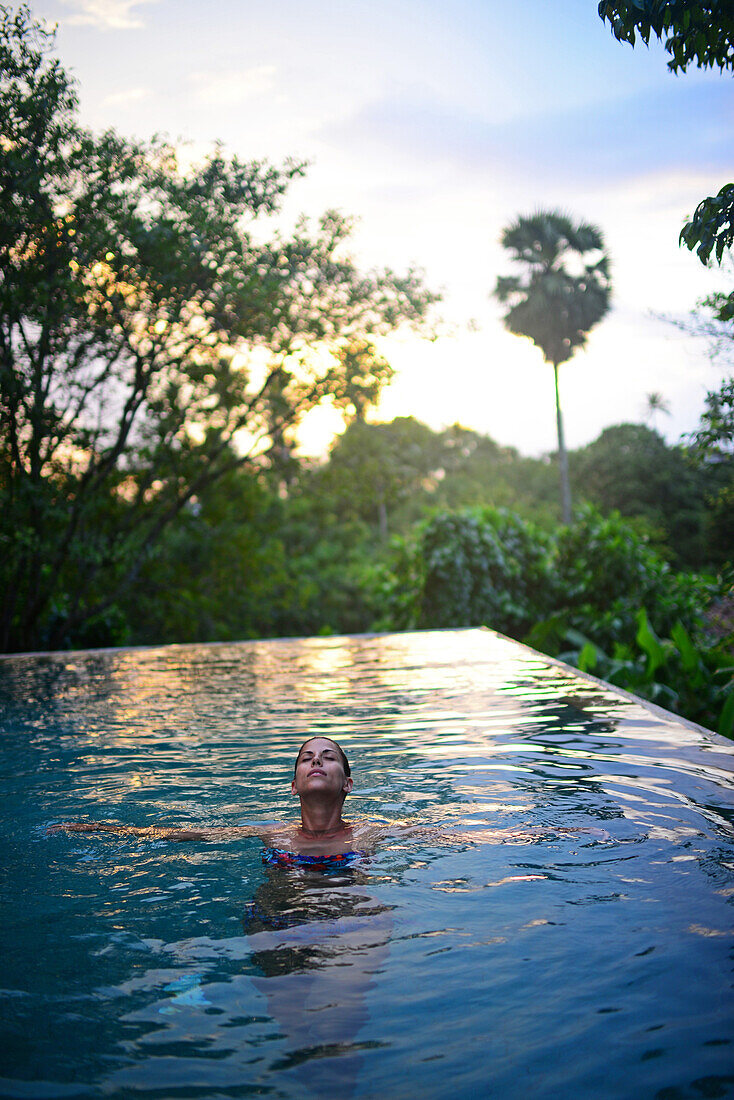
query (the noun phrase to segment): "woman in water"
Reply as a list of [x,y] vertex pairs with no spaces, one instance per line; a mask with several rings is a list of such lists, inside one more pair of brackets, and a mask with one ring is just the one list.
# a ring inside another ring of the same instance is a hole
[[341,746],[329,737],[315,736],[301,745],[296,759],[291,790],[300,799],[301,823],[274,823],[268,826],[247,826],[198,828],[149,826],[139,827],[100,822],[82,823],[65,823],[51,828],[75,832],[111,832],[125,836],[180,841],[216,841],[258,836],[266,846],[263,856],[267,862],[293,864],[331,864],[348,863],[372,850],[385,829],[367,824],[349,824],[343,817],[344,802],[353,787],[349,762]]
[[602,829],[527,826],[519,829],[473,829],[469,834],[443,833],[434,828],[412,825],[377,826],[366,822],[352,824],[343,819],[344,801],[353,788],[350,766],[344,751],[335,740],[317,735],[305,741],[299,748],[290,791],[300,799],[301,823],[196,828],[151,826],[139,827],[102,822],[68,823],[51,826],[51,830],[64,830],[74,832],[110,832],[124,836],[181,841],[223,841],[258,836],[265,844],[264,861],[272,864],[319,865],[348,864],[374,850],[377,843],[387,836],[411,835],[438,842],[454,843],[458,840],[501,842],[506,840],[533,841],[561,833],[589,833],[605,839],[609,835]]
[[[393,923],[391,908],[371,895],[368,875],[359,870],[358,858],[372,851],[382,830],[367,824],[351,824],[343,819],[344,802],[353,787],[350,765],[342,748],[330,738],[318,736],[305,741],[297,755],[291,789],[301,802],[300,823],[214,828],[131,827],[105,822],[69,823],[51,827],[77,833],[109,832],[123,836],[180,841],[218,841],[258,836],[264,843],[265,877],[243,908],[242,927],[249,940],[249,978],[267,1001],[268,1013],[277,1023],[293,1059],[292,1072],[302,1095],[351,1097],[361,1071],[361,1053],[356,1037],[368,1018],[366,996],[386,958]],[[196,992],[205,1006],[208,989],[202,975],[194,974]],[[163,1007],[168,1014],[177,1011],[175,999]],[[284,873],[281,866],[296,868]]]
[[[258,836],[264,843],[265,875],[241,913],[242,928],[248,938],[250,979],[266,1000],[270,1017],[277,1022],[290,1054],[281,1072],[295,1077],[300,1095],[351,1097],[362,1074],[360,1032],[369,1018],[368,994],[385,966],[394,925],[393,905],[387,904],[358,858],[372,853],[380,840],[409,835],[433,843],[531,841],[562,832],[592,832],[596,830],[527,827],[519,830],[491,829],[440,832],[427,826],[381,826],[344,820],[344,803],[353,786],[349,761],[338,742],[318,735],[300,745],[290,790],[300,801],[300,822],[213,828],[130,827],[111,823],[66,823],[53,828],[77,832],[109,832],[123,836],[180,841],[218,841]],[[208,988],[204,981],[195,988],[205,1005]],[[500,882],[537,877],[532,875],[515,875]],[[164,1010],[176,1011],[175,998]]]

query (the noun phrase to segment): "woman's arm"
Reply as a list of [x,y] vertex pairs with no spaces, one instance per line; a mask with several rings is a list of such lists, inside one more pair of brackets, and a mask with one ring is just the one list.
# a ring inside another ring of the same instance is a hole
[[439,828],[420,825],[407,825],[399,824],[385,827],[384,835],[393,838],[407,837],[417,840],[437,844],[454,844],[468,841],[476,843],[480,842],[501,843],[514,840],[531,841],[551,838],[560,834],[567,834],[575,836],[586,834],[605,840],[610,839],[609,833],[602,828],[590,827],[566,827],[551,825],[536,825],[530,824],[506,828],[450,829],[445,826]]
[[152,826],[141,827],[124,825],[108,822],[65,822],[49,826],[48,832],[62,831],[80,833],[107,832],[126,837],[137,837],[145,839],[161,839],[177,841],[217,841],[237,839],[248,837],[263,837],[268,832],[260,826],[244,826],[196,828]]

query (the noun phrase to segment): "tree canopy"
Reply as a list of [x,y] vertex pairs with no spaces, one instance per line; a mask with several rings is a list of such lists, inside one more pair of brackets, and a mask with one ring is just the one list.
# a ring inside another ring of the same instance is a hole
[[371,424],[357,420],[332,445],[328,463],[321,472],[317,482],[319,490],[329,493],[341,517],[376,524],[382,541],[387,540],[392,513],[427,484],[441,462],[441,438],[425,425],[411,417],[400,417],[387,424]]
[[[652,33],[664,41],[666,50],[670,56],[668,67],[673,74],[686,72],[689,67],[718,68],[723,71],[734,69],[734,8],[730,0],[601,0],[598,6],[599,17],[609,23],[616,38],[634,46],[638,35],[648,45]],[[696,252],[703,263],[707,263],[713,251],[719,263],[725,251],[734,245],[734,184],[726,183],[716,195],[702,199],[691,219],[681,231],[680,242]]]
[[542,352],[547,361],[558,365],[570,359],[577,350],[585,346],[589,330],[604,316],[609,307],[611,284],[609,269],[610,263],[600,229],[588,223],[574,224],[570,218],[558,212],[541,210],[530,216],[520,217],[503,231],[500,241],[521,273],[497,278],[495,293],[496,298],[508,307],[504,317],[505,326],[515,334],[528,337]]
[[730,377],[723,381],[718,391],[708,391],[705,401],[705,409],[698,429],[693,435],[692,441],[696,452],[705,457],[719,459],[734,459],[734,378]]
[[219,148],[188,172],[181,169],[175,149],[161,140],[135,143],[110,131],[97,136],[78,124],[75,83],[52,54],[54,36],[23,7],[17,13],[0,5],[0,424],[1,561],[0,649],[57,644],[63,631],[103,613],[137,574],[168,524],[214,481],[243,464],[260,469],[287,428],[327,396],[358,410],[377,397],[390,369],[373,349],[374,339],[403,323],[421,327],[436,296],[426,289],[418,272],[361,271],[346,249],[352,223],[338,212],[328,212],[314,225],[303,217],[289,235],[272,223],[290,184],[304,173],[304,165],[290,161],[279,167],[226,157]]
[[729,0],[618,0],[601,0],[598,6],[599,17],[609,22],[613,33],[618,41],[624,41],[634,46],[638,35],[648,45],[651,34],[665,40],[665,47],[670,56],[668,67],[673,73],[685,72],[689,66],[703,67],[734,68],[734,11]]

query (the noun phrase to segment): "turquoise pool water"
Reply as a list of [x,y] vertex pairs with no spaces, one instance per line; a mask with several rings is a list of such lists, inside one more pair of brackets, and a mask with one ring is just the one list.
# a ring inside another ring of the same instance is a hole
[[[40,1099],[60,1097],[217,1098],[250,1097],[598,1098],[676,1100],[734,1096],[733,924],[734,874],[734,745],[604,688],[486,630],[10,657],[0,663],[4,829],[1,1096]],[[346,805],[354,815],[435,825],[437,835],[395,840],[339,876],[262,866],[258,842],[184,844],[45,832],[52,821],[110,819],[132,824],[263,821],[295,814],[289,783],[295,747],[314,731],[339,738],[351,758],[356,789]],[[539,831],[512,839],[495,831],[528,827]],[[560,830],[602,828],[609,836]]]

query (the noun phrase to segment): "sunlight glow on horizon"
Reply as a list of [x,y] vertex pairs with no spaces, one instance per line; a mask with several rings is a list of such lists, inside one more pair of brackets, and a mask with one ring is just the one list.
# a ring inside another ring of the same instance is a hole
[[[206,11],[169,0],[47,0],[36,13],[59,23],[57,53],[79,79],[82,120],[96,129],[114,128],[141,137],[163,132],[191,143],[180,155],[184,167],[220,139],[226,152],[248,160],[308,159],[312,166],[284,203],[284,222],[304,210],[311,218],[334,206],[359,219],[351,249],[364,267],[425,268],[427,286],[446,289],[440,312],[454,332],[433,343],[398,333],[379,344],[397,372],[370,420],[412,415],[437,430],[457,422],[533,456],[556,448],[551,369],[528,341],[506,334],[491,293],[498,275],[511,269],[497,238],[507,222],[540,208],[561,208],[600,227],[612,257],[613,309],[591,334],[587,347],[561,368],[562,399],[569,447],[583,445],[612,423],[642,420],[646,392],[659,391],[672,410],[657,426],[671,443],[697,425],[705,392],[718,386],[723,368],[710,365],[705,349],[650,314],[684,314],[709,292],[726,287],[726,273],[704,269],[695,256],[678,247],[678,232],[699,201],[726,182],[726,153],[734,133],[731,79],[700,71],[673,78],[659,43],[646,50],[617,43],[598,17],[594,0],[569,0],[561,16],[542,0],[523,0],[511,9],[494,0],[407,0],[339,10],[316,0],[306,9],[290,0],[274,9],[263,0],[252,0],[246,10],[232,0],[222,0]],[[321,455],[342,423],[341,414],[327,408],[308,416],[300,434],[302,453]]]

